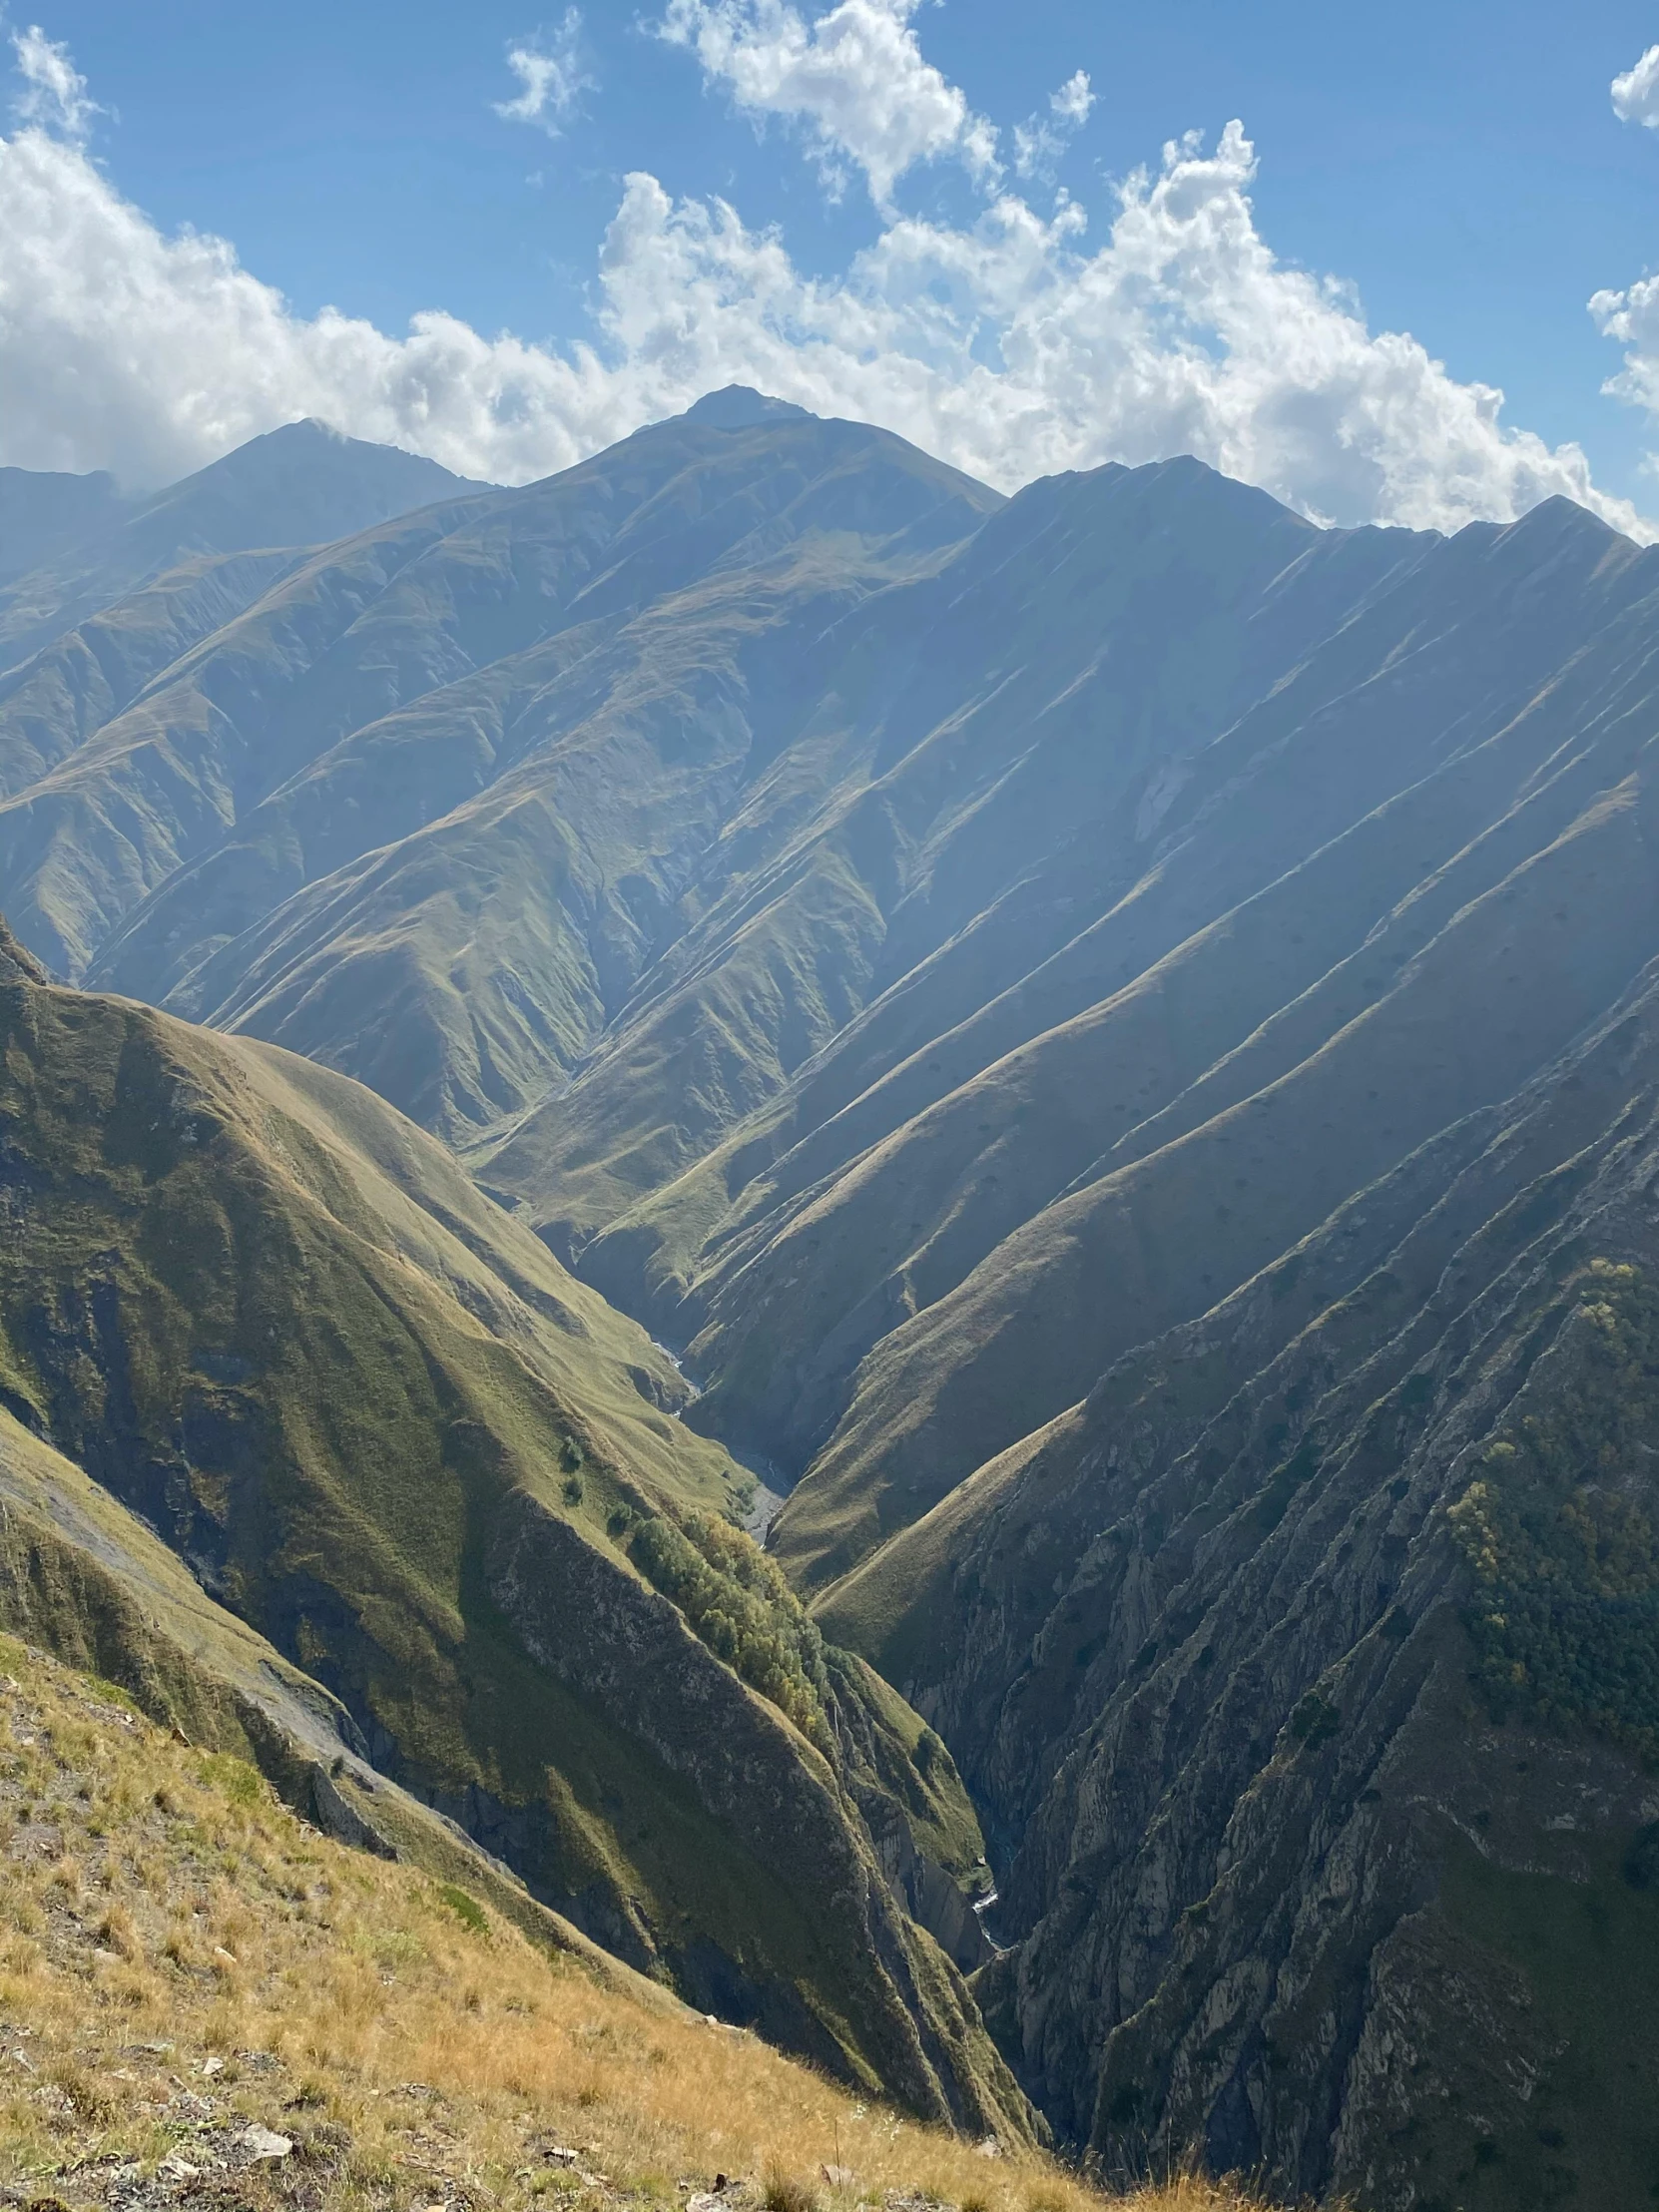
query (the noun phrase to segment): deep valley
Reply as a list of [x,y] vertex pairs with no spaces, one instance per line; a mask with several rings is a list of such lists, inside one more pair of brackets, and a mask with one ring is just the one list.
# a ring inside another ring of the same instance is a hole
[[1128,2182],[1184,2156],[1269,2194],[1394,2212],[1639,2205],[1659,2175],[1659,559],[1562,498],[1501,527],[1325,529],[1191,459],[1042,478],[1007,499],[888,434],[731,388],[544,482],[506,491],[294,423],[145,503],[89,479],[5,473],[0,502],[0,1628],[242,1759],[329,1836],[477,1893],[532,1945],[635,1977],[926,2122]]

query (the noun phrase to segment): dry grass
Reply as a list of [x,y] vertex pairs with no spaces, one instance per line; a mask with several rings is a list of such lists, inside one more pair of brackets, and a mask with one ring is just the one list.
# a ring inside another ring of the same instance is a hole
[[[853,2099],[746,2034],[599,1987],[579,1961],[547,1957],[464,1896],[321,1839],[281,1808],[253,1769],[178,1746],[102,1688],[0,1639],[0,2185],[102,2204],[113,2181],[157,2204],[207,2181],[250,2121],[280,2132],[294,2144],[289,2157],[228,2176],[238,2204],[375,2206],[676,2203],[728,2176],[730,2201],[780,2212],[839,2212],[900,2197],[991,2212],[1088,2212],[1101,2201],[1057,2164],[1028,2153],[996,2156]],[[1140,2199],[1144,2212],[1243,2212],[1238,2192],[1188,2180]],[[170,2153],[205,2169],[195,2183],[155,2172]]]

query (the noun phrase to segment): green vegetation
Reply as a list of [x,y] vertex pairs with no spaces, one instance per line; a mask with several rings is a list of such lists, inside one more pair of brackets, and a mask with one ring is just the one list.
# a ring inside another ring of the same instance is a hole
[[482,1908],[470,1894],[456,1885],[445,1883],[437,1886],[437,1897],[474,1935],[488,1934],[489,1920]]
[[842,1764],[851,1787],[898,1811],[918,1852],[954,1878],[967,1891],[976,1892],[984,1881],[985,1843],[967,1791],[944,1742],[864,1659],[827,1644],[824,1657],[830,1688],[847,1722]]
[[746,1533],[707,1515],[690,1514],[681,1526],[660,1515],[651,1515],[633,1528],[628,1552],[653,1584],[678,1605],[697,1635],[753,1687],[770,1700],[827,1755],[831,1747],[823,1702],[828,1687],[821,1635],[776,1565]]
[[[4,1413],[0,1475],[30,1505],[31,1524],[0,1523],[0,1617],[129,1685],[197,1742],[265,1757],[261,1661],[249,1649],[267,1637],[291,1663],[278,1679],[299,1712],[288,1730],[313,1741],[342,1706],[376,1745],[381,1766],[416,1795],[512,1835],[512,1857],[540,1904],[564,1913],[638,1966],[708,2004],[735,1983],[783,2044],[941,2115],[958,2101],[987,2125],[1027,2125],[1018,2094],[945,1962],[886,1898],[869,1838],[818,1756],[760,1714],[747,1757],[797,1814],[772,1831],[757,1819],[741,1835],[712,1780],[738,1685],[705,1683],[705,1697],[670,1746],[653,1731],[627,1622],[645,1600],[599,1528],[659,1519],[658,1576],[683,1592],[705,1645],[739,1668],[833,1759],[814,1677],[817,1637],[769,1563],[724,1517],[737,1481],[722,1448],[661,1410],[681,1386],[645,1334],[571,1279],[536,1239],[483,1199],[435,1142],[367,1093],[269,1047],[185,1027],[143,1008],[0,977],[0,1119],[10,1172],[28,1195],[21,1228],[0,1247],[0,1347],[16,1416]],[[525,1529],[557,1530],[557,1569],[581,1588],[607,1672],[580,1687],[541,1643],[534,1609],[545,1599],[556,1621],[560,1589],[514,1579]],[[316,1785],[403,1850],[404,1802],[389,1785],[357,1799],[348,1775]],[[161,1546],[114,1537],[139,1559],[136,1588],[105,1566],[115,1527],[143,1513],[170,1547],[170,1579],[151,1555]],[[489,1903],[491,1923],[515,1909],[479,1882],[466,1851],[440,1871]],[[198,1563],[242,1621],[213,1604],[178,1563]],[[201,1645],[216,1655],[206,1687],[178,1656]],[[913,1950],[902,1982],[886,1958]]]
[[[734,2205],[755,2205],[772,2174],[824,2176],[826,2188],[798,2185],[833,2212],[886,2203],[996,2212],[1105,2212],[1101,2198],[1029,2145],[1007,2137],[989,2168],[973,2140],[909,2121],[686,2007],[608,1959],[549,1950],[455,1883],[341,1846],[292,1816],[252,1768],[172,1742],[169,1731],[108,1702],[103,1685],[0,1638],[0,2200],[10,2205],[165,2205],[370,2212],[435,2204],[625,2212],[678,2201],[729,2176]],[[1135,2200],[1134,2212],[1246,2212],[1235,2191],[1181,2188]],[[234,2139],[252,2125],[279,2134],[284,2152],[265,2168],[234,2170]]]
[[1477,1678],[1495,1714],[1522,1713],[1548,1723],[1583,1723],[1651,1759],[1659,1759],[1659,1552],[1653,1519],[1655,1442],[1659,1439],[1659,1293],[1638,1269],[1597,1261],[1579,1278],[1559,1355],[1570,1365],[1564,1378],[1551,1377],[1548,1400],[1497,1435],[1482,1452],[1479,1473],[1450,1512],[1450,1524],[1477,1578],[1478,1596],[1468,1615],[1477,1653]]

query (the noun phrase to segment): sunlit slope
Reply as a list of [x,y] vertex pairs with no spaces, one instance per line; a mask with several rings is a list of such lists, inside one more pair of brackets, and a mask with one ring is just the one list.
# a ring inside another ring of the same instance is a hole
[[1519,2211],[1546,2200],[1585,2209],[1639,2198],[1659,2149],[1642,2085],[1658,2062],[1642,1993],[1659,1967],[1656,1822],[1659,1351],[1654,1191],[1659,1162],[1659,987],[1651,964],[1567,1055],[1508,1098],[1471,1113],[1369,1187],[1211,1312],[1132,1351],[1074,1407],[986,1463],[824,1596],[825,1629],[864,1650],[940,1727],[992,1828],[1017,1840],[995,1929],[1010,1948],[978,1985],[1003,2044],[1057,2126],[1106,2150],[1136,2130],[1202,2140],[1214,2165],[1259,2168],[1278,2189]]
[[460,1829],[377,1773],[363,1755],[361,1735],[341,1703],[202,1589],[183,1564],[138,1517],[50,1445],[0,1411],[0,1622],[35,1654],[46,1653],[114,1684],[150,1717],[200,1751],[251,1761],[287,1804],[322,1833],[378,1857],[396,1858],[439,1879],[460,1879],[538,1945],[581,1959],[600,1986],[656,1990],[560,1917],[535,1901],[509,1869],[471,1844]]
[[[719,2190],[733,2212],[758,2212],[769,2199],[833,2212],[870,2202],[981,2206],[988,2212],[1088,2212],[1106,2202],[1056,2163],[1006,2137],[988,2146],[903,2120],[614,1968],[525,1938],[494,1889],[347,1851],[290,1816],[242,1759],[179,1745],[118,1687],[60,1666],[0,1638],[0,2184],[33,2202],[187,2204],[227,2197],[274,2206],[486,2200],[515,2212],[555,2197],[611,2212]],[[1125,2212],[1249,2212],[1243,2192],[1181,2182],[1135,2194]]]
[[470,1186],[441,1149],[365,1091],[271,1048],[194,1030],[136,1005],[43,987],[14,959],[0,988],[0,1105],[10,1226],[0,1265],[0,1382],[8,1409],[156,1530],[207,1589],[340,1702],[374,1766],[447,1813],[606,1947],[731,2015],[924,2112],[1023,2129],[1022,2110],[950,1965],[895,1902],[860,1807],[904,1818],[860,1766],[857,1676],[828,1677],[797,1612],[722,1516],[742,1491],[731,1461],[663,1410],[684,1389],[666,1359]]
[[[699,870],[699,898],[573,1084],[479,1153],[485,1180],[520,1197],[557,1244],[576,1244],[715,1147],[753,1099],[760,1114],[716,1179],[740,1188],[776,1153],[776,1114],[822,1119],[1032,970],[1099,911],[1111,877],[1101,863],[1124,820],[1157,819],[1176,763],[1243,711],[1419,543],[1409,533],[1369,531],[1327,538],[1260,495],[1187,461],[1043,481],[988,517],[937,572],[900,583],[844,616],[792,670],[793,688],[776,697],[751,682],[741,703],[759,768],[733,821]],[[785,1039],[775,1065],[759,1063],[748,1042],[757,1028]],[[656,1277],[690,1257],[647,1250]],[[644,1269],[618,1257],[635,1299]]]
[[[881,1532],[925,1508],[984,1453],[1011,1443],[1081,1396],[1116,1357],[1171,1324],[1200,1314],[1317,1227],[1333,1209],[1469,1112],[1495,1104],[1604,1011],[1659,948],[1659,894],[1650,780],[1632,776],[1512,871],[1476,884],[1427,944],[1412,953],[1413,916],[1364,948],[1352,978],[1331,978],[1325,1007],[1290,1010],[1291,1044],[1263,1035],[1210,1079],[1189,1130],[1147,1131],[1145,1153],[1116,1168],[1110,1154],[1079,1187],[1010,1232],[983,1262],[881,1342],[862,1368],[841,1425],[794,1497],[779,1541],[813,1579],[842,1569]],[[1071,1071],[1047,1067],[1048,1095],[1075,1095]],[[773,1307],[767,1328],[787,1336],[794,1316]],[[1020,1139],[1040,1150],[1038,1133],[1025,1124]]]

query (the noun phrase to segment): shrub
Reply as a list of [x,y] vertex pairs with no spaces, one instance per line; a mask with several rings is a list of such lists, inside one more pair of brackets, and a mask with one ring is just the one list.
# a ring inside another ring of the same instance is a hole
[[658,1514],[639,1522],[629,1540],[629,1554],[654,1586],[675,1602],[698,1637],[749,1684],[778,1707],[823,1750],[830,1748],[823,1701],[828,1687],[820,1635],[776,1565],[747,1534],[707,1515],[690,1515],[682,1527]]

